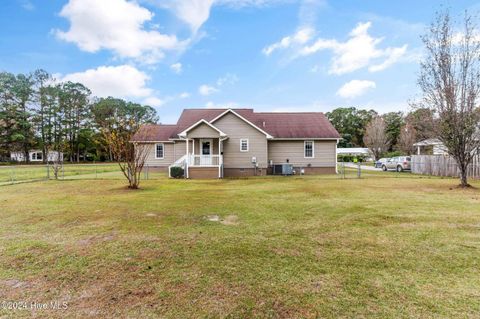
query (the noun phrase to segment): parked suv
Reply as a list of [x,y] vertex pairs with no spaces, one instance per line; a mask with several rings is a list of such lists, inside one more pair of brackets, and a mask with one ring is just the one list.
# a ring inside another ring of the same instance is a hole
[[411,157],[409,156],[398,156],[400,157],[395,157],[388,159],[388,161],[383,164],[382,167],[383,171],[392,170],[396,170],[397,172],[401,172],[405,170],[410,170],[411,168]]
[[377,168],[382,168],[385,163],[390,159],[388,158],[382,158],[380,159],[375,162],[374,163],[374,167]]

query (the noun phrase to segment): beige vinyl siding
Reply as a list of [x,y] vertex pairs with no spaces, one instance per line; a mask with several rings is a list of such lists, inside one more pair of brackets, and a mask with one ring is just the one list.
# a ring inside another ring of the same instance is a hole
[[334,167],[336,162],[336,141],[314,140],[314,158],[304,158],[304,140],[296,141],[276,141],[272,140],[268,142],[268,160],[272,160],[276,164],[286,163],[286,159],[289,159],[289,163],[295,166],[308,166],[309,163],[313,167]]
[[[175,143],[171,142],[167,142],[163,143],[164,145],[164,159],[155,159],[156,151],[156,143],[148,143],[148,153],[146,159],[146,165],[153,166],[168,166],[172,164],[186,154],[186,146],[184,141],[175,141]],[[190,152],[192,149],[192,144],[190,141]]]
[[157,143],[149,143],[148,145],[147,143],[148,152],[145,164],[149,166],[168,166],[174,162],[174,144],[172,143],[163,143],[164,147],[164,155],[163,159],[157,159],[156,156],[156,144],[159,144]]
[[[223,132],[229,136],[227,140],[223,141],[224,168],[251,168],[254,166],[251,162],[252,157],[256,157],[259,168],[266,168],[268,163],[267,160],[267,140],[265,135],[232,113],[228,113],[213,123],[212,124]],[[245,138],[249,140],[249,152],[240,152],[240,140]]]
[[[174,157],[175,161],[179,159],[186,154],[186,145],[184,141],[175,141],[175,152]],[[190,142],[189,148],[190,147],[192,146]]]
[[206,124],[202,123],[188,132],[187,135],[188,138],[217,138],[219,137],[219,133],[215,130]]

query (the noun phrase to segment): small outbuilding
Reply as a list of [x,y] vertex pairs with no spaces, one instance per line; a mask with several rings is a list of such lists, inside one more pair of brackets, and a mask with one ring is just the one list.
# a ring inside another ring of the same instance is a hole
[[430,138],[413,144],[413,146],[417,148],[417,155],[448,155],[448,152],[446,147],[439,139],[435,138]]

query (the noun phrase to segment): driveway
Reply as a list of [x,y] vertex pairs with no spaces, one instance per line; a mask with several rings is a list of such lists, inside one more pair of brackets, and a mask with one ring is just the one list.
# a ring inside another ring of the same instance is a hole
[[[382,171],[382,169],[380,168],[376,168],[372,166],[366,165],[360,165],[362,170],[377,171]],[[358,164],[356,163],[345,163],[345,167],[353,168],[357,169],[358,168]],[[341,163],[340,164],[341,166]]]

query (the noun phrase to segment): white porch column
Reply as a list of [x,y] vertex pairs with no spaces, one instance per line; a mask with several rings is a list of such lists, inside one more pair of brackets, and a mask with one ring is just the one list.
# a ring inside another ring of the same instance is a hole
[[189,141],[187,137],[186,140],[186,161],[187,165],[186,166],[186,170],[185,175],[186,173],[186,178],[189,178],[189,173],[188,175],[189,167],[189,163],[190,159],[189,152]]
[[219,136],[218,143],[218,159],[219,163],[218,161],[219,166],[218,164],[219,172],[219,178],[223,177],[221,175],[221,166],[222,162],[221,155],[221,139]]

